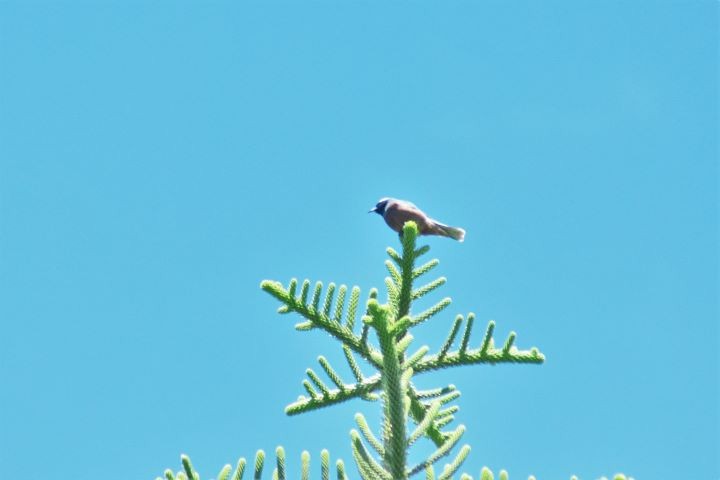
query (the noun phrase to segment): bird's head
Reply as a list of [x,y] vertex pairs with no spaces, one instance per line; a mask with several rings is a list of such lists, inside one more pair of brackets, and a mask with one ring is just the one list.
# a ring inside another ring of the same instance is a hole
[[383,198],[378,201],[378,202],[373,209],[372,209],[367,213],[372,213],[372,212],[376,213],[380,215],[384,215],[385,211],[387,205],[390,200],[390,198]]

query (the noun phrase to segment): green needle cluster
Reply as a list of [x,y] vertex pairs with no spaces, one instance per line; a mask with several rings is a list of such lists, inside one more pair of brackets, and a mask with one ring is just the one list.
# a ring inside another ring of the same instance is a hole
[[[385,263],[389,276],[385,278],[386,300],[380,303],[377,289],[371,289],[361,311],[360,307],[361,289],[332,283],[325,286],[320,282],[290,280],[287,286],[275,281],[262,281],[261,288],[280,302],[279,314],[298,314],[303,319],[294,326],[299,331],[323,331],[339,342],[352,377],[345,380],[323,355],[318,357],[319,371],[308,368],[302,385],[305,392],[285,408],[287,415],[296,415],[355,399],[374,401],[382,400],[383,418],[379,438],[361,413],[355,416],[357,430],[351,430],[350,440],[357,473],[362,480],[403,480],[423,474],[426,480],[450,480],[457,475],[471,450],[470,445],[462,445],[452,457],[465,431],[465,425],[449,428],[459,408],[455,403],[461,394],[453,384],[420,391],[413,384],[414,376],[435,370],[478,364],[519,363],[542,364],[545,357],[536,347],[521,351],[515,345],[516,335],[513,331],[497,348],[493,337],[495,322],[489,321],[479,343],[474,345],[471,337],[475,321],[474,313],[456,316],[446,338],[432,354],[430,346],[413,347],[413,328],[437,316],[452,303],[448,296],[421,312],[413,311],[413,302],[439,289],[447,281],[443,276],[418,286],[414,284],[431,272],[440,263],[436,259],[417,265],[420,258],[430,250],[428,246],[416,247],[418,229],[414,222],[406,222],[401,236],[402,252],[387,248],[389,259]],[[408,449],[423,439],[434,443],[434,451],[417,464],[408,465]],[[169,469],[165,473],[165,480],[201,480],[187,456],[182,456],[183,471],[173,474]],[[242,480],[246,470],[246,460],[241,458],[234,470],[227,464],[217,476],[217,480]],[[287,478],[284,450],[278,446],[272,478],[278,480]],[[255,456],[253,479],[262,478],[266,454],[261,449]],[[320,478],[326,480],[331,477],[328,451],[321,452]],[[310,479],[310,455],[303,451],[299,479]],[[335,479],[347,480],[345,464],[339,459],[335,466]],[[477,479],[494,480],[493,472],[484,467]],[[450,457],[436,476],[435,467],[445,457]],[[508,480],[507,472],[500,471],[498,479]],[[460,480],[473,480],[470,475],[462,473]],[[613,480],[626,480],[625,476],[617,475]]]

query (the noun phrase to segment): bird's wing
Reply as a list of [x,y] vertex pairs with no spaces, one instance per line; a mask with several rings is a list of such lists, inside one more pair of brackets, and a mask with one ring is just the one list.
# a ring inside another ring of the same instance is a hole
[[400,228],[403,223],[409,220],[412,220],[416,222],[421,230],[426,226],[428,218],[425,213],[413,204],[408,202],[397,202],[389,209],[392,215],[397,222],[400,222]]
[[394,206],[395,210],[409,216],[414,217],[420,216],[425,217],[425,215],[418,207],[413,204],[409,202],[397,202]]

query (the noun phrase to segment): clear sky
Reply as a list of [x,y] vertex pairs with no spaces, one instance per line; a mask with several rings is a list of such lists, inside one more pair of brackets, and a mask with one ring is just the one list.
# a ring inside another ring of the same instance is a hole
[[0,470],[5,478],[152,479],[188,452],[205,479],[213,477],[224,463],[284,444],[292,474],[304,448],[317,460],[323,447],[352,464],[349,436],[356,410],[377,422],[379,405],[355,402],[301,417],[286,417],[282,409],[302,392],[303,371],[321,354],[339,360],[340,348],[325,334],[294,332],[295,319],[275,315],[276,303],[259,289],[260,280],[300,278],[382,287],[384,250],[398,239],[369,209],[382,195],[410,199],[440,220],[466,228],[466,243],[427,239],[449,283],[434,296],[455,299],[447,313],[417,331],[416,343],[439,347],[455,313],[476,312],[479,326],[494,318],[499,339],[515,329],[518,347],[538,346],[548,358],[544,366],[481,366],[420,376],[423,387],[455,383],[463,393],[457,420],[469,427],[464,440],[474,447],[464,469],[476,477],[482,465],[509,470],[512,479],[594,478],[623,471],[639,479],[717,479],[720,475],[718,321],[718,2],[587,2],[555,1],[351,2],[66,2],[0,1]]

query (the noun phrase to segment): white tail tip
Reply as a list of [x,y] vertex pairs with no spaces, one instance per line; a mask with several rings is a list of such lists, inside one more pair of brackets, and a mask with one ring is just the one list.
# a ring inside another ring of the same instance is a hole
[[445,235],[458,241],[459,242],[463,242],[465,237],[465,230],[461,228],[456,227],[452,227],[445,225],[441,224],[437,224]]

